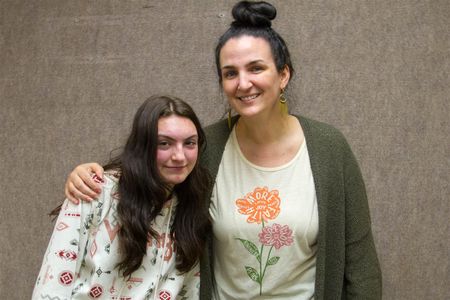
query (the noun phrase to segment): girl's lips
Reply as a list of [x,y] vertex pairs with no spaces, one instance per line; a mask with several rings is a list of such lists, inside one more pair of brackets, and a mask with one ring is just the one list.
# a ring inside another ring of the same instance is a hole
[[180,171],[186,168],[186,166],[166,166],[167,169],[174,171]]

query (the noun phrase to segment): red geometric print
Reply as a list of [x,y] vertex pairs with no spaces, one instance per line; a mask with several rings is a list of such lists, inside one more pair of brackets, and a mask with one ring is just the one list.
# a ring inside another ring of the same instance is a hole
[[142,284],[143,282],[143,278],[136,277],[132,277],[126,281],[128,282],[126,283],[129,290],[130,290],[134,287],[136,287]]
[[105,227],[108,233],[108,235],[110,239],[111,243],[113,242],[120,228],[119,224],[118,224],[114,227],[112,227],[108,219],[105,219],[104,221]]
[[95,254],[97,250],[97,246],[96,241],[95,239],[91,247],[90,252],[91,257],[93,257]]
[[[166,233],[162,233],[162,234],[157,235],[156,243],[156,247],[159,249],[163,248],[164,244],[165,241],[166,243],[165,247],[166,249],[164,255],[164,261],[168,261],[172,258],[174,251],[175,253],[175,248],[173,240],[171,235],[167,233],[167,241],[166,238]],[[152,241],[153,237],[149,235],[147,244],[147,248],[152,246]]]
[[57,229],[55,230],[61,231],[66,229],[70,227],[65,223],[63,222],[59,222],[55,228]]
[[97,183],[104,183],[104,180],[95,174],[92,176],[92,179]]
[[159,294],[159,299],[162,300],[171,300],[171,296],[170,292],[166,290],[162,290]]
[[89,293],[89,296],[95,299],[95,298],[99,298],[103,293],[103,287],[99,285],[96,285],[92,287]]
[[110,294],[115,294],[117,290],[116,291],[115,284],[116,278],[114,277],[111,287],[109,290]]
[[77,253],[73,251],[67,250],[59,250],[56,254],[62,259],[69,260],[67,261],[72,261],[76,259],[77,257]]
[[51,273],[51,268],[48,264],[44,277],[44,281],[43,281],[45,285],[49,280],[52,280],[54,278],[52,274]]
[[73,217],[79,217],[82,215],[79,213],[65,213],[64,216]]
[[69,285],[73,282],[74,276],[72,272],[68,271],[63,271],[59,276],[59,282],[63,285]]

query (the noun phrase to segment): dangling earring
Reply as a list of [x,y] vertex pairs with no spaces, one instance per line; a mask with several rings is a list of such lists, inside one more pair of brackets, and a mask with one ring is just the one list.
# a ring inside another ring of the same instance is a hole
[[286,99],[284,93],[284,89],[281,89],[281,94],[280,92],[279,100],[282,104],[286,103],[287,100]]
[[281,111],[286,114],[288,113],[287,99],[285,97],[284,93],[284,89],[281,89],[281,94],[280,92],[279,100],[281,108]]
[[231,109],[229,109],[228,112],[228,126],[231,131]]

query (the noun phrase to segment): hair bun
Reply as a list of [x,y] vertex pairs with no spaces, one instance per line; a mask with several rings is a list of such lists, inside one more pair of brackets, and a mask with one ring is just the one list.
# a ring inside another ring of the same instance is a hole
[[253,2],[249,1],[240,1],[233,7],[232,11],[232,15],[235,20],[231,25],[241,27],[241,26],[260,27],[271,27],[271,20],[275,19],[276,15],[276,8],[269,3],[262,1]]

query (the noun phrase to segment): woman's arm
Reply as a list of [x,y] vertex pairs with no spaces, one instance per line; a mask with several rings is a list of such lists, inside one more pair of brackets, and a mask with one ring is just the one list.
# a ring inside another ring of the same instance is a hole
[[365,185],[357,162],[347,143],[348,148],[344,160],[344,168],[346,207],[346,246],[345,280],[344,289],[345,299],[368,299],[379,300],[382,296],[382,289],[381,272],[377,255],[372,234],[368,202],[366,194]]
[[[68,199],[73,203],[78,204],[80,200],[89,202],[98,197],[101,191],[101,185],[97,180],[102,180],[103,176],[103,168],[97,163],[85,163],[87,164],[82,164],[76,167],[69,175],[65,185],[65,194]],[[96,174],[95,178],[99,179],[95,180],[92,175]]]

